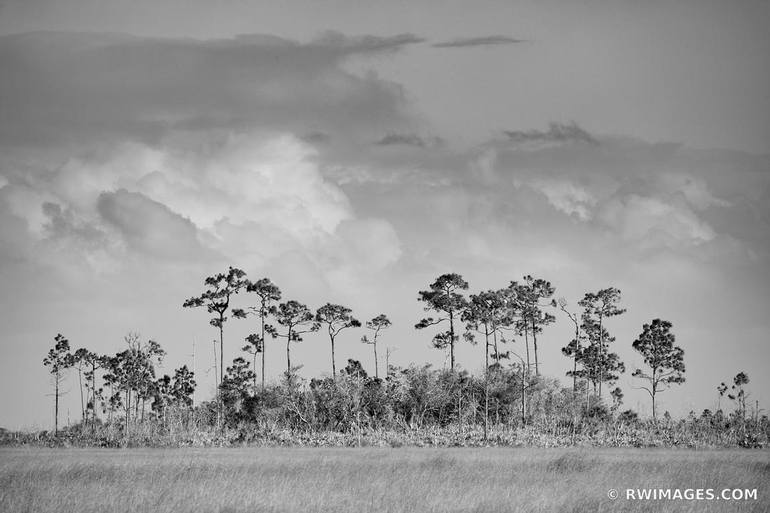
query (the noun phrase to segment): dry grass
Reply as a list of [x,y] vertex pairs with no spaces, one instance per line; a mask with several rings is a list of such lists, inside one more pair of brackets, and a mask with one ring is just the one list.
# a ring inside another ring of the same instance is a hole
[[[738,450],[699,451],[644,449],[532,449],[322,448],[140,449],[123,450],[7,448],[0,451],[0,512],[229,512],[423,512],[652,511],[769,511],[770,505],[770,452]],[[632,501],[607,499],[608,488],[702,488],[757,488],[760,500],[743,502]]]

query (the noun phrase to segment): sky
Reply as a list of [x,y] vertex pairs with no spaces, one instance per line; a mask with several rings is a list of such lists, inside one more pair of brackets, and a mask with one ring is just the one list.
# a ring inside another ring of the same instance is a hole
[[[770,3],[763,1],[538,2],[330,1],[325,2],[0,0],[0,363],[0,427],[34,429],[53,424],[51,385],[42,360],[59,332],[74,346],[111,354],[123,349],[129,331],[160,342],[168,353],[161,373],[195,361],[199,401],[213,395],[213,330],[204,309],[182,309],[184,300],[203,291],[205,278],[236,265],[252,279],[271,277],[284,295],[316,308],[327,302],[349,305],[362,322],[385,312],[394,323],[381,342],[392,350],[391,363],[446,365],[445,353],[430,347],[431,333],[413,329],[424,313],[416,295],[442,273],[460,272],[470,284],[469,293],[501,288],[527,274],[548,279],[573,310],[586,292],[619,287],[626,313],[608,321],[614,348],[629,368],[618,383],[625,393],[625,406],[649,415],[649,400],[630,373],[643,362],[630,345],[655,317],[672,321],[677,343],[685,350],[686,383],[661,394],[659,404],[677,416],[717,406],[716,386],[743,370],[750,376],[750,401],[767,408],[770,272]],[[571,362],[559,352],[572,336],[568,318],[558,312],[539,340],[543,373],[563,380]],[[328,338],[318,332],[291,349],[304,377],[331,373]],[[338,368],[353,357],[373,371],[371,348],[359,342],[363,329],[342,332],[336,347]],[[257,324],[253,318],[226,323],[224,357],[231,362]],[[460,342],[456,353],[459,366],[477,374],[483,367],[483,348]],[[267,341],[268,380],[278,379],[285,365],[283,344]],[[62,421],[78,419],[77,376],[68,379]],[[256,304],[254,297],[238,295],[236,306]]]

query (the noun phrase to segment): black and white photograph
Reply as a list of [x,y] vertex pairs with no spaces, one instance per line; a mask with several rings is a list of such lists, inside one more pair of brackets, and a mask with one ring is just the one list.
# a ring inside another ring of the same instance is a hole
[[770,512],[770,0],[0,0],[0,511],[11,513],[327,513]]

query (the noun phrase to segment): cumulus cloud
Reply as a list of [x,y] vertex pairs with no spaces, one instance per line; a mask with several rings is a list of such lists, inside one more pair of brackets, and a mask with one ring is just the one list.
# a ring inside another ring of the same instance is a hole
[[702,220],[683,202],[672,201],[657,197],[652,197],[631,194],[610,199],[602,208],[599,218],[606,225],[618,231],[625,240],[637,242],[646,247],[658,245],[677,245],[681,244],[696,245],[711,241],[715,238],[715,232],[707,223]]
[[484,46],[507,45],[525,42],[527,40],[500,35],[492,35],[490,36],[464,38],[458,38],[433,44],[434,47],[441,48],[459,48]]
[[[4,106],[0,115],[0,203],[4,216],[0,233],[18,262],[48,265],[50,253],[63,249],[83,271],[122,270],[132,261],[151,259],[159,266],[181,263],[207,268],[217,262],[270,269],[290,279],[284,268],[290,261],[305,262],[322,283],[347,265],[353,274],[372,272],[397,260],[401,250],[398,236],[388,221],[370,216],[361,221],[343,189],[323,175],[318,150],[331,142],[354,147],[357,140],[366,148],[383,133],[409,133],[412,118],[400,87],[370,73],[360,77],[343,66],[348,58],[396,52],[423,39],[409,33],[390,37],[348,36],[330,31],[305,43],[266,35],[247,35],[215,40],[152,38],[125,35],[40,32],[0,37],[0,92]],[[360,244],[378,237],[378,251],[368,252]]]
[[374,218],[360,220],[344,191],[323,176],[316,161],[317,151],[294,135],[259,131],[246,134],[216,131],[204,133],[178,133],[159,148],[135,142],[106,146],[96,153],[86,152],[70,159],[55,169],[42,168],[28,173],[26,183],[8,184],[0,190],[0,204],[26,226],[24,230],[9,224],[6,231],[11,245],[22,246],[22,234],[39,246],[38,251],[32,249],[24,258],[40,262],[40,243],[65,245],[70,254],[79,255],[81,264],[94,263],[94,270],[117,269],[126,257],[210,266],[219,261],[267,268],[278,265],[290,254],[310,264],[322,281],[334,282],[333,276],[346,269],[348,287],[358,275],[377,271],[399,259],[401,252],[398,235],[386,220]]
[[535,178],[527,184],[545,195],[551,205],[558,210],[568,215],[573,215],[583,221],[589,220],[592,216],[592,207],[597,203],[597,199],[585,188],[575,184],[567,180],[563,180],[544,178]]
[[665,174],[658,177],[658,184],[662,190],[670,192],[674,194],[681,194],[689,204],[698,210],[703,210],[713,206],[718,207],[726,207],[730,205],[729,201],[715,197],[706,182],[702,179],[689,174],[677,173]]
[[336,234],[347,248],[346,264],[356,267],[363,266],[368,269],[378,271],[398,261],[402,254],[401,242],[392,225],[383,219],[371,218],[355,219],[343,221],[336,230]]

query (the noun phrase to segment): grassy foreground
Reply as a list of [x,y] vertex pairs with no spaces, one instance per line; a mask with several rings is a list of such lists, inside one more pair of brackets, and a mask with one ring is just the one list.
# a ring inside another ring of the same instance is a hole
[[[0,448],[0,512],[215,512],[219,513],[274,512],[450,512],[457,511],[494,512],[705,511],[770,511],[770,452],[738,450],[699,451],[644,449],[538,449],[296,448],[167,449],[68,449]],[[757,488],[758,501],[625,500],[625,488]],[[613,501],[606,496],[609,489],[619,489],[621,497]]]

